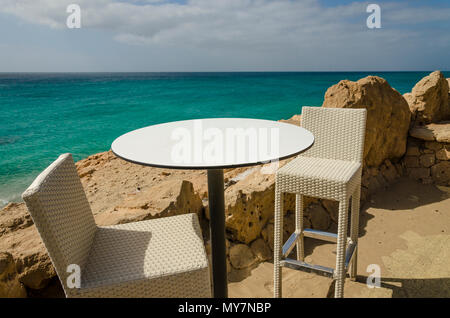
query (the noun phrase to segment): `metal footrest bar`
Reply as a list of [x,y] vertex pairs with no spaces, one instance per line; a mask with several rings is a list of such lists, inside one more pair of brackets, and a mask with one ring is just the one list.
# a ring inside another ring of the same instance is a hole
[[294,232],[285,243],[282,248],[282,253],[283,257],[287,257],[290,253],[301,236],[312,238],[335,243],[337,242],[337,234],[322,231],[311,229],[305,229],[302,231],[298,232]]
[[348,271],[349,265],[355,253],[356,249],[357,243],[350,241],[347,246],[346,250],[345,259],[345,270]]
[[307,228],[309,229],[304,229],[303,232],[304,237],[307,237],[322,240],[336,243],[337,241],[337,234],[327,232],[311,229]]
[[283,246],[282,249],[282,257],[287,257],[290,253],[294,247],[300,237],[300,234],[296,232],[294,232],[289,238]]
[[[336,234],[320,231],[310,229],[306,229],[299,233],[295,232],[291,235],[282,248],[282,259],[279,265],[286,267],[296,270],[300,270],[306,272],[313,272],[324,276],[334,278],[334,269],[327,267],[308,263],[288,258],[287,257],[290,253],[301,236],[302,234],[306,237],[314,238],[332,242],[336,240],[337,236]],[[348,238],[345,254],[345,272],[347,272],[350,264],[354,255],[356,250],[357,244],[353,242]]]
[[279,263],[283,266],[296,270],[300,270],[302,271],[311,273],[311,272],[324,276],[333,278],[334,273],[334,269],[332,268],[327,267],[318,265],[311,264],[304,262],[287,258],[283,260]]

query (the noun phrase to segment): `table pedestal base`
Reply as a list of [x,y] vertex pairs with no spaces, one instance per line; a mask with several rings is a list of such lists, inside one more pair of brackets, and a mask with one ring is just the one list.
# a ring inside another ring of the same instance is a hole
[[224,189],[224,180],[223,169],[210,169],[207,171],[208,183],[208,195],[209,203],[210,225],[211,250],[212,254],[212,266],[213,298],[228,298],[227,279],[226,248],[225,238],[225,212]]

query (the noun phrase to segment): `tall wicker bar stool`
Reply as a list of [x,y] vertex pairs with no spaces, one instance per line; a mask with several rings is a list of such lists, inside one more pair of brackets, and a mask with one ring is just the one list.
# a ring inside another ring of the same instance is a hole
[[[343,297],[344,284],[347,271],[351,265],[350,277],[355,280],[357,272],[357,244],[358,240],[360,191],[366,120],[366,109],[353,109],[310,107],[303,107],[301,121],[304,128],[312,132],[315,137],[315,143],[311,148],[278,170],[276,174],[275,201],[274,254],[274,297],[282,297],[281,266],[305,271],[318,273],[331,277],[335,280],[335,297]],[[303,195],[314,197],[339,201],[338,230],[337,234],[304,228],[303,223]],[[304,237],[310,237],[338,243],[335,269],[304,262]],[[281,246],[283,222],[283,193],[296,193],[296,207],[295,211],[296,229],[283,246]],[[351,230],[349,239],[347,235],[348,211],[350,197],[352,198],[351,205]],[[287,258],[296,244],[297,250],[297,260]]]

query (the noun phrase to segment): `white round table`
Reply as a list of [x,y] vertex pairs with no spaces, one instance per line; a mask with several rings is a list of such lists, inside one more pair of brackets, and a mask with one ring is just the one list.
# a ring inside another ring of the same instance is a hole
[[266,120],[238,118],[213,118],[172,122],[150,126],[132,131],[117,138],[112,144],[111,148],[114,154],[123,159],[137,164],[170,169],[206,169],[208,181],[208,195],[210,214],[210,220],[213,284],[213,296],[219,298],[227,298],[227,272],[226,263],[224,185],[223,169],[263,164],[271,162],[276,164],[279,160],[294,156],[309,148],[315,142],[312,133],[303,128],[290,124]]

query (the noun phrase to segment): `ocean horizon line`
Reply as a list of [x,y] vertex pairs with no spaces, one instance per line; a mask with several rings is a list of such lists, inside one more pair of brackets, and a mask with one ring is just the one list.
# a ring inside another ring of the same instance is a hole
[[[0,71],[0,74],[169,74],[185,74],[202,73],[206,74],[211,73],[278,73],[367,73],[371,72],[376,73],[414,73],[431,72],[435,71],[431,69],[429,70],[361,70],[339,71],[263,71],[265,70],[257,71],[53,71],[49,72],[35,71]],[[450,72],[450,69],[440,69],[440,71],[445,72]]]

